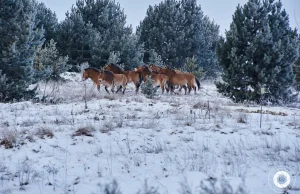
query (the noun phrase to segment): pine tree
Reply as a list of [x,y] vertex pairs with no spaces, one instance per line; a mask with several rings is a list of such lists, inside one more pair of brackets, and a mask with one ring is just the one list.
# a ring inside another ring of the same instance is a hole
[[116,52],[112,51],[114,52],[110,52],[110,54],[109,58],[107,62],[109,65],[110,63],[117,64],[119,61],[120,63],[120,57],[119,59],[120,55],[120,52]]
[[139,43],[139,35],[135,34],[131,34],[133,35],[128,36],[127,40],[126,40],[123,48],[121,53],[120,54],[120,63],[121,61],[124,65],[125,70],[131,70],[138,66],[143,65],[144,52],[144,45]]
[[296,81],[295,86],[298,91],[300,90],[300,58],[298,58],[298,59],[294,66],[294,71],[296,76],[294,77],[296,77]]
[[31,89],[28,88],[30,84],[35,83],[34,76],[35,71],[33,67],[33,61],[37,48],[42,45],[44,41],[43,36],[44,31],[38,28],[37,27],[35,22],[36,18],[37,2],[30,0],[0,0],[1,7],[0,10],[0,33],[1,37],[0,42],[1,52],[0,56],[1,64],[0,68],[1,72],[1,84],[0,89],[2,101],[11,101],[14,99],[18,100],[23,99],[29,99],[35,95],[35,88]]
[[219,26],[210,21],[208,17],[204,15],[196,0],[183,0],[179,1],[173,0],[165,0],[158,5],[148,8],[145,19],[141,23],[137,30],[141,34],[140,41],[145,44],[145,50],[149,51],[153,49],[160,55],[164,63],[170,65],[175,68],[182,68],[186,58],[195,56],[198,62],[199,67],[203,67],[205,71],[210,72],[206,75],[215,76],[215,71],[219,71],[217,57],[216,59],[215,49],[216,43],[219,39]]
[[194,56],[191,58],[187,58],[185,63],[183,67],[183,71],[186,72],[193,73],[197,78],[201,78],[204,77],[205,73],[202,68],[197,65],[197,61],[195,57]]
[[96,32],[92,27],[93,26],[89,23],[84,22],[81,14],[77,13],[76,9],[72,6],[71,12],[66,12],[66,19],[59,24],[57,36],[57,49],[61,55],[69,57],[69,62],[72,66],[71,71],[79,71],[77,65],[87,61],[87,62],[91,63],[92,59],[91,50],[91,43],[94,42],[94,39]]
[[147,98],[153,99],[153,98],[158,95],[157,94],[158,87],[154,86],[154,81],[150,78],[147,75],[146,82],[141,83],[141,93],[143,93],[146,97]]
[[125,50],[126,45],[128,48],[128,42],[132,41],[130,35],[132,34],[132,30],[131,26],[127,27],[126,24],[126,17],[124,13],[119,4],[112,0],[78,0],[76,3],[76,12],[81,15],[84,22],[86,23],[90,22],[97,33],[93,36],[91,44],[91,53],[92,59],[91,63],[97,66],[104,66],[109,56],[111,51],[120,52],[121,60],[120,62],[125,64],[130,61],[122,60],[131,57],[132,52]]
[[43,80],[52,80],[57,81],[61,79],[60,74],[65,72],[69,70],[71,66],[67,64],[68,60],[68,57],[63,57],[59,56],[59,52],[56,48],[56,43],[52,38],[49,43],[44,46],[44,48],[40,47],[37,52],[34,62],[34,66],[36,70],[36,79]]
[[280,1],[268,0],[263,1],[257,0],[250,0],[242,8],[239,4],[233,16],[233,21],[230,26],[230,30],[226,32],[226,39],[221,39],[217,49],[217,53],[219,62],[223,69],[223,79],[224,83],[218,83],[217,86],[220,92],[229,96],[236,101],[252,100],[257,101],[260,99],[260,88],[264,86],[269,93],[264,96],[274,101],[288,100],[289,87],[293,84],[294,77],[292,69],[292,65],[298,56],[298,52],[297,35],[296,30],[292,30],[289,25],[289,19],[287,13],[282,8],[282,4]]
[[131,69],[136,66],[142,64],[144,50],[143,45],[138,42],[139,38],[138,34],[132,34],[132,30],[131,26],[126,26],[126,17],[123,10],[121,9],[119,4],[112,0],[77,0],[76,6],[72,7],[71,12],[66,14],[66,18],[59,26],[57,39],[59,52],[69,56],[70,62],[73,66],[71,70],[78,70],[77,65],[87,61],[93,66],[98,67],[102,67],[106,64],[111,52],[120,53],[120,59],[119,63],[125,65],[125,69]]
[[299,51],[299,56],[297,60],[294,64],[294,70],[293,68],[295,75],[295,79],[296,77],[295,82],[296,80],[295,87],[299,92],[300,88],[300,36],[298,35]]
[[36,19],[35,23],[37,24],[37,28],[42,28],[45,30],[44,35],[45,39],[45,43],[49,43],[51,39],[56,40],[56,35],[58,27],[58,21],[57,17],[55,13],[51,11],[51,9],[46,7],[44,3],[39,3],[37,7],[37,12]]
[[163,67],[164,64],[163,63],[161,56],[156,53],[154,49],[151,49],[149,53],[149,64],[155,64],[156,66]]

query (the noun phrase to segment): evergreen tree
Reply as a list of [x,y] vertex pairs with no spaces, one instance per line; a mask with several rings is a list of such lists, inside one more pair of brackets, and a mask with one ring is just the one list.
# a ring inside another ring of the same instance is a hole
[[52,9],[47,8],[44,3],[39,3],[37,7],[37,11],[36,20],[37,28],[41,28],[43,27],[45,31],[44,34],[46,44],[47,43],[49,43],[51,39],[56,40],[56,36],[58,25],[58,21],[57,17],[55,13],[50,10]]
[[204,76],[205,74],[202,68],[197,65],[197,61],[195,57],[194,56],[191,58],[187,58],[185,63],[182,69],[185,72],[193,73],[195,76],[199,78]]
[[230,30],[226,32],[226,39],[222,39],[218,45],[217,52],[220,65],[223,67],[223,79],[224,83],[218,83],[217,86],[220,92],[229,96],[236,101],[253,100],[259,100],[260,96],[260,88],[264,86],[269,93],[264,96],[275,101],[282,100],[287,100],[289,88],[293,83],[294,77],[292,69],[293,64],[298,56],[297,31],[291,29],[289,25],[289,19],[287,13],[282,9],[282,5],[281,1],[267,0],[262,1],[258,0],[250,0],[242,8],[239,4],[233,16],[233,21],[230,26]]
[[141,93],[143,93],[146,97],[147,98],[152,99],[159,94],[157,94],[158,87],[154,86],[154,81],[150,78],[147,76],[146,78],[146,82],[143,82],[141,85]]
[[154,49],[151,49],[149,53],[149,64],[155,64],[156,66],[163,67],[164,64],[163,63],[161,56],[156,53]]
[[120,55],[120,52],[116,52],[112,51],[114,52],[110,52],[110,54],[109,58],[107,62],[109,65],[110,63],[117,64],[119,61],[120,63],[120,57],[119,59]]
[[176,68],[182,68],[186,58],[195,56],[199,66],[204,68],[205,71],[210,72],[207,74],[214,76],[214,72],[218,70],[218,65],[215,50],[215,42],[219,40],[219,26],[210,21],[208,17],[204,15],[196,0],[183,0],[179,1],[173,0],[165,0],[158,5],[148,8],[145,19],[143,20],[138,28],[138,32],[141,34],[140,41],[145,44],[145,49],[149,51],[153,49],[161,55],[163,61],[167,64],[169,64]]
[[126,24],[126,17],[123,10],[121,10],[120,5],[111,0],[77,0],[75,7],[72,7],[71,12],[66,14],[66,18],[59,26],[57,42],[58,42],[58,51],[64,55],[68,55],[70,59],[70,62],[73,66],[72,70],[77,70],[77,64],[88,61],[92,66],[103,67],[109,58],[111,52],[120,53],[120,64],[125,64],[125,69],[130,69],[138,65],[142,64],[144,50],[143,48],[143,44],[139,44],[138,39],[139,41],[138,35],[132,34],[132,30],[131,26],[127,27]]
[[14,99],[18,100],[23,99],[30,99],[35,93],[35,89],[28,89],[29,85],[35,82],[34,77],[35,71],[33,67],[33,61],[37,48],[43,44],[43,30],[37,28],[35,21],[36,21],[37,2],[30,0],[0,0],[0,35],[1,37],[0,42],[1,52],[0,56],[1,64],[0,68],[1,72],[0,90],[2,101],[10,101]]
[[36,70],[36,79],[43,80],[52,80],[56,81],[60,79],[61,79],[60,74],[69,70],[70,66],[66,63],[68,62],[68,57],[63,57],[59,56],[59,52],[56,48],[56,43],[52,38],[49,43],[44,46],[44,48],[39,48],[36,55],[34,62],[34,66]]
[[120,62],[122,62],[125,66],[124,65],[125,70],[131,70],[138,66],[143,65],[144,49],[144,45],[139,43],[138,40],[139,40],[139,36],[135,34],[131,34],[133,35],[128,36],[128,38],[125,42],[124,46],[120,55]]
[[72,66],[71,71],[79,71],[77,65],[87,61],[87,62],[91,63],[92,59],[91,52],[91,41],[92,43],[96,33],[93,29],[91,23],[85,23],[80,13],[77,13],[75,8],[73,6],[70,13],[66,12],[66,19],[59,24],[57,36],[57,48],[59,52],[64,56],[69,56],[69,62]]
[[125,50],[125,47],[130,47],[130,49],[135,48],[135,44],[132,48],[132,45],[128,45],[128,42],[132,43],[135,42],[131,38],[132,30],[131,26],[127,27],[126,24],[126,17],[123,11],[118,3],[116,5],[115,1],[109,0],[77,0],[76,5],[76,12],[81,15],[84,22],[86,23],[90,22],[97,33],[93,36],[91,48],[92,63],[96,66],[103,66],[106,62],[109,57],[111,51],[120,52],[121,60],[120,62],[123,63],[132,62],[127,60],[130,56],[132,59],[132,52]]
[[297,60],[294,65],[294,69],[293,69],[294,71],[296,80],[295,87],[299,92],[300,88],[300,36],[298,35],[299,51],[299,56]]

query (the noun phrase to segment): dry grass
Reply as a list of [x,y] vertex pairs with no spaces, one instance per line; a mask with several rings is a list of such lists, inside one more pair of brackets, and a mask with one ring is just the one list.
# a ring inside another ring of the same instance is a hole
[[9,149],[13,148],[17,141],[18,135],[17,131],[9,130],[5,129],[7,130],[3,130],[1,135],[2,137],[0,139],[0,146],[4,145],[5,149]]
[[82,127],[75,131],[75,132],[72,136],[72,137],[79,136],[84,136],[93,137],[93,136],[92,132],[95,131],[94,128],[93,128],[89,126],[85,127]]
[[246,114],[244,114],[240,113],[237,118],[237,123],[241,123],[245,124],[248,123],[248,119]]
[[53,131],[51,129],[42,127],[38,129],[37,130],[35,134],[37,136],[42,139],[45,139],[45,137],[49,138],[53,138],[54,136]]

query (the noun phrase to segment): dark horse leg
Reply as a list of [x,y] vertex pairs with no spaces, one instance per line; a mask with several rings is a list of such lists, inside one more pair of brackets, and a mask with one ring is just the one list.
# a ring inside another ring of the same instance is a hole
[[183,87],[185,91],[185,96],[187,93],[187,88],[184,84],[182,87]]
[[96,82],[98,92],[100,92],[100,83],[98,83]]
[[110,94],[110,93],[107,88],[107,86],[105,86],[105,89],[108,94]]
[[120,85],[116,92],[117,94],[119,92],[122,87],[121,85]]
[[140,85],[140,83],[139,82],[135,84],[136,88],[136,93],[137,95]]
[[189,95],[192,89],[193,88],[195,87],[192,86],[188,86],[189,91],[188,92]]
[[[126,87],[124,87],[122,94],[124,94],[126,89]],[[121,87],[122,87],[122,86],[121,85]]]

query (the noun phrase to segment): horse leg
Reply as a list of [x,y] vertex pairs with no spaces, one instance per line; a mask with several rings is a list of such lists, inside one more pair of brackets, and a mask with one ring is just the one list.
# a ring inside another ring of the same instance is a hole
[[100,92],[100,82],[98,82],[96,83],[98,92]]
[[116,86],[112,86],[112,90],[111,88],[112,93],[115,93],[114,87]]
[[164,92],[164,84],[162,82],[160,85],[162,91],[162,95]]
[[122,93],[124,94],[126,89],[126,85],[122,87],[124,88]]
[[107,86],[105,86],[105,89],[108,94],[110,94],[110,93],[107,88]]
[[184,84],[182,87],[183,87],[185,91],[185,96],[187,93],[187,88]]
[[136,89],[136,93],[137,95],[140,85],[140,83],[135,83]]
[[189,91],[188,92],[189,95],[191,91],[193,86],[188,86]]
[[122,87],[121,85],[120,85],[116,92],[117,94],[119,92]]

